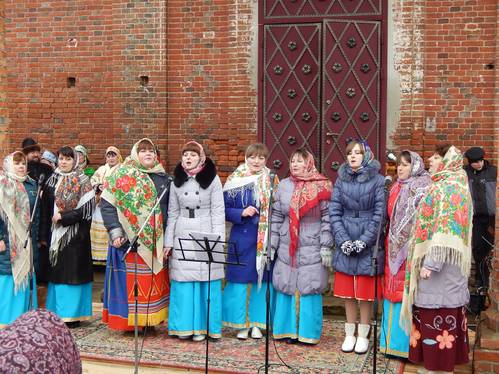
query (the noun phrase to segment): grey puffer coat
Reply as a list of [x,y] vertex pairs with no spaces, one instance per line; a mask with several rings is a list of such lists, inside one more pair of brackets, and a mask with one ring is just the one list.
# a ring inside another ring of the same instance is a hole
[[461,272],[458,266],[437,261],[430,257],[426,257],[423,264],[426,269],[431,270],[431,274],[429,278],[425,279],[418,277],[418,288],[415,296],[414,303],[418,307],[430,309],[449,308],[454,308],[463,306],[469,303],[468,279]]
[[[183,253],[189,258],[195,259],[195,253],[186,251],[181,252],[179,238],[189,238],[189,232],[203,232],[219,234],[221,240],[225,240],[225,213],[223,193],[221,181],[216,172],[215,164],[207,157],[204,169],[194,177],[188,177],[181,165],[177,165],[174,172],[174,182],[171,187],[168,210],[168,219],[166,228],[165,247],[172,247],[171,256],[169,262],[171,280],[188,282],[195,281],[208,281],[208,264],[201,262],[180,261],[183,257]],[[224,278],[224,268],[222,264],[212,263],[211,268],[211,280],[216,280]],[[182,248],[186,249],[193,248],[192,243],[182,241]]]
[[[386,207],[383,175],[379,175],[380,163],[374,159],[370,164],[355,173],[346,163],[340,167],[333,191],[331,203],[329,207],[330,217],[336,248],[333,255],[333,266],[336,271],[351,275],[371,275],[371,260],[378,232],[380,221],[384,219]],[[349,240],[360,240],[366,243],[366,248],[358,254],[348,256],[343,253],[340,248],[343,243]],[[378,274],[382,274],[384,267],[384,249],[380,248],[377,258],[378,262]],[[384,239],[380,238],[380,246],[384,245]]]
[[328,269],[322,265],[320,253],[322,247],[330,250],[333,243],[329,221],[328,209],[329,201],[321,201],[317,206],[313,208],[300,220],[299,237],[295,260],[295,266],[293,266],[289,252],[290,239],[289,226],[289,214],[291,198],[294,190],[294,183],[289,177],[281,181],[274,196],[274,202],[272,210],[272,228],[271,245],[277,256],[273,273],[273,285],[276,290],[285,294],[294,295],[297,289],[301,295],[320,294],[326,290],[328,279]]

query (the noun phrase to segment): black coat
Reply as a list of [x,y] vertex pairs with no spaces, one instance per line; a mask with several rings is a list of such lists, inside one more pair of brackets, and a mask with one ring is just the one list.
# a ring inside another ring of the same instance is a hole
[[478,171],[472,168],[469,164],[465,168],[468,178],[470,190],[473,201],[474,216],[495,216],[496,206],[496,192],[497,168],[485,160],[483,168]]
[[28,165],[28,173],[29,177],[30,177],[37,182],[38,182],[41,174],[44,174],[44,180],[47,181],[53,173],[53,169],[50,166],[40,162],[36,161],[29,161],[27,167]]
[[[82,208],[61,212],[61,219],[60,223],[64,226],[69,226],[78,223],[78,230],[76,234],[66,246],[60,249],[55,266],[48,263],[48,273],[47,280],[52,283],[77,285],[87,283],[93,281],[93,275],[91,249],[90,232],[91,220],[84,219],[84,212]],[[39,236],[41,241],[47,242],[48,247],[50,247],[52,218],[54,212],[55,192],[55,183],[46,183],[43,189],[42,208],[42,216],[40,222],[40,231]],[[57,173],[52,178],[58,178]],[[48,251],[44,255],[48,256]]]

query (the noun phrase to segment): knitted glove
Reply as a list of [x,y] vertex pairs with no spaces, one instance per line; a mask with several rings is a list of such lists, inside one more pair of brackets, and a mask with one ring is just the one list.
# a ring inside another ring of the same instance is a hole
[[366,243],[360,240],[355,240],[353,243],[354,249],[355,247],[355,252],[358,253],[362,252],[366,247]]
[[354,251],[355,253],[355,248],[352,242],[352,241],[349,240],[344,242],[341,245],[341,250],[345,255],[350,256]]
[[320,251],[321,261],[322,259],[322,265],[326,267],[331,267],[332,265],[332,252],[330,248],[326,247],[322,247]]

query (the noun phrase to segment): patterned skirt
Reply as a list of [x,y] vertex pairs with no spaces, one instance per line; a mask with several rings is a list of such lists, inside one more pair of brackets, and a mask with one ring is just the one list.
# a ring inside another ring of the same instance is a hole
[[[135,316],[134,281],[134,254],[127,256],[126,262],[122,262],[123,250],[110,246],[108,250],[108,255],[104,285],[104,296],[102,320],[110,328],[115,330],[130,331],[134,329]],[[169,282],[167,269],[162,269],[158,274],[154,274],[141,257],[137,255],[137,277],[139,293],[137,302],[138,310],[138,326],[153,326],[161,324],[166,320],[169,295]]]
[[107,259],[108,243],[109,237],[106,229],[103,222],[101,211],[99,205],[95,209],[92,219],[90,234],[91,242],[92,258],[95,263],[100,263],[105,264]]
[[468,337],[467,320],[464,307],[432,309],[421,308],[413,306],[413,323],[410,338],[409,360],[416,363],[423,362],[424,366],[427,370],[438,371],[446,371],[453,372],[454,366],[468,363],[469,359],[469,344]]

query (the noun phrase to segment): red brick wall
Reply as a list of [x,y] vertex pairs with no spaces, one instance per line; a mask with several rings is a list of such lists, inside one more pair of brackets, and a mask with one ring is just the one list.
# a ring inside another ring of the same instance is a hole
[[196,138],[202,140],[208,151],[217,161],[219,169],[224,176],[236,166],[238,160],[243,160],[243,151],[246,146],[257,139],[256,112],[256,90],[251,81],[250,60],[252,13],[251,0],[235,1],[222,0],[205,2],[197,1],[173,0],[168,2],[168,91],[169,95],[168,126],[168,136],[170,153],[175,161],[179,159],[182,143],[187,139]]
[[[165,43],[165,9],[160,8],[163,1],[91,1],[87,0],[67,1],[39,1],[23,2],[5,0],[7,57],[9,69],[8,94],[11,121],[10,147],[17,147],[25,136],[33,136],[45,147],[55,149],[64,144],[74,145],[81,143],[87,146],[95,163],[102,163],[105,147],[114,143],[124,151],[128,151],[134,140],[146,135],[158,141],[164,148],[166,141],[165,129],[166,97],[166,54],[157,52]],[[150,83],[146,90],[140,84],[140,75],[148,75]],[[76,77],[76,87],[67,88],[67,77]]]
[[[22,2],[5,0],[8,73],[7,90],[10,113],[10,149],[17,147],[25,136],[33,136],[45,147],[55,149],[64,144],[74,145],[80,143],[86,145],[95,164],[101,163],[106,146],[116,144],[126,153],[135,140],[147,135],[158,143],[163,156],[171,166],[178,160],[181,144],[188,139],[195,138],[204,142],[209,153],[213,154],[224,175],[241,159],[244,147],[256,139],[256,91],[250,81],[251,1],[187,2],[183,0],[171,1],[41,1]],[[67,77],[76,77],[76,87],[67,88]],[[149,76],[149,83],[146,87],[140,85],[140,76]]]
[[401,147],[406,146],[419,151],[424,150],[424,155],[429,155],[435,144],[442,142],[451,142],[464,150],[473,145],[484,146],[490,157],[494,157],[494,144],[492,135],[494,128],[494,94],[495,68],[489,69],[486,65],[495,62],[496,14],[496,0],[467,0],[443,1],[405,0],[395,2],[394,10],[395,20],[407,42],[396,44],[396,52],[403,85],[400,122],[393,136],[394,143]]

